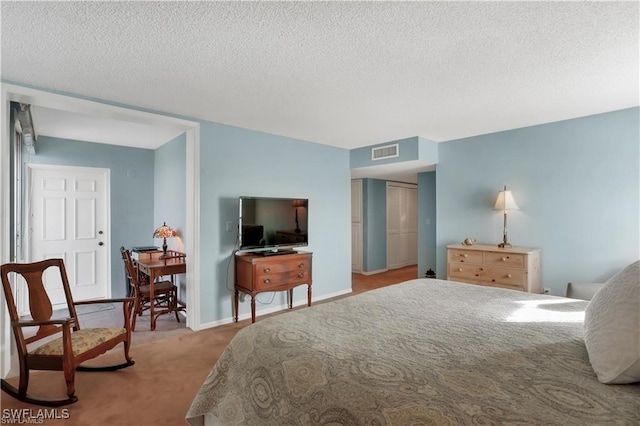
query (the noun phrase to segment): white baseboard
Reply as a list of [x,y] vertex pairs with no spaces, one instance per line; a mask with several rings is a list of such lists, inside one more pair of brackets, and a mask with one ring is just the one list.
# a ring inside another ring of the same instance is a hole
[[388,270],[388,268],[385,268],[383,269],[372,271],[361,272],[361,274],[366,275],[372,275],[381,273],[389,271]]
[[[284,311],[288,311],[288,306],[284,304],[256,311],[256,317],[272,313]],[[199,330],[216,327],[223,325],[233,323],[233,317],[223,319],[203,324],[200,325]],[[352,289],[345,290],[320,296],[312,299],[312,304],[324,300],[344,295],[352,292]],[[306,306],[306,298],[293,302],[294,307],[301,306]],[[239,315],[238,320],[239,321],[251,318],[251,312]]]

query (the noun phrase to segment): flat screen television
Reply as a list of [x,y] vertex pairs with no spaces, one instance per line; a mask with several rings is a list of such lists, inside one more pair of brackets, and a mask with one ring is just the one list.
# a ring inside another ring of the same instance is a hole
[[308,246],[308,199],[300,198],[276,198],[241,196],[239,200],[239,251],[262,252],[264,254],[286,252],[295,247]]

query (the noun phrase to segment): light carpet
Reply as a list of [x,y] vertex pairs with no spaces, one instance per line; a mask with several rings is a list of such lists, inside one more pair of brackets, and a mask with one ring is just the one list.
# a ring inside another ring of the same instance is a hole
[[[52,425],[179,425],[186,424],[184,417],[195,395],[211,369],[230,340],[240,329],[247,325],[246,321],[196,332],[187,331],[164,340],[142,344],[131,348],[131,355],[135,362],[134,366],[114,372],[77,372],[75,381],[76,391],[79,401],[66,407],[69,411],[69,419],[47,419],[41,424]],[[55,397],[65,397],[66,387],[62,372],[34,371],[30,373],[29,393],[36,396]],[[120,363],[123,359],[122,344],[86,365],[106,365]],[[35,412],[43,407],[22,403],[1,392],[1,409],[30,409]],[[18,377],[7,379],[17,387]]]

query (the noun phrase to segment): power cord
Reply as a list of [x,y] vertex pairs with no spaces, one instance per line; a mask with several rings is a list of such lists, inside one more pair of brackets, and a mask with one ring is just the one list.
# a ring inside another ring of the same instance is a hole
[[[236,242],[229,258],[227,265],[226,283],[226,287],[229,292],[233,293],[235,291],[234,287],[230,287],[231,278],[230,280],[231,271],[231,267],[232,259],[235,259],[235,256],[239,250],[239,234],[237,233],[235,238]],[[255,297],[255,300],[258,304],[265,305],[271,304],[274,300],[277,292],[271,292],[271,299],[267,302],[263,302],[258,299],[258,296]],[[243,293],[240,295],[241,301],[244,301],[245,294]]]
[[235,241],[235,243],[230,256],[228,260],[227,271],[225,283],[227,290],[233,293],[235,289],[232,287],[230,287],[230,281],[231,267],[232,259],[235,259],[235,255],[239,250],[239,234],[237,231]]

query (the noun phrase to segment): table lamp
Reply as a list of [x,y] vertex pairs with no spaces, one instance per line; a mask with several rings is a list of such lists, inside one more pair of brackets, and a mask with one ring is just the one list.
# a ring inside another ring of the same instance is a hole
[[163,225],[159,227],[154,231],[153,236],[155,238],[163,238],[163,244],[162,246],[163,250],[163,254],[161,258],[167,257],[167,247],[168,249],[166,238],[171,238],[177,235],[176,231],[171,228],[171,227],[166,225],[166,222],[163,222]]
[[507,238],[507,210],[518,210],[519,208],[512,195],[511,191],[508,191],[506,185],[505,185],[503,190],[499,192],[494,208],[496,210],[502,210],[504,215],[503,236],[503,242],[497,245],[502,248],[512,247]]

